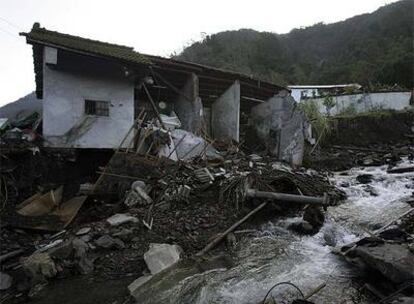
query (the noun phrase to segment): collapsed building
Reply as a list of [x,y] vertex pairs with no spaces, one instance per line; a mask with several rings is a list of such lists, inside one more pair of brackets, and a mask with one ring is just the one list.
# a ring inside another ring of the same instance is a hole
[[[37,97],[43,101],[43,132],[44,146],[57,148],[112,149],[133,145],[137,130],[129,131],[141,114],[145,112],[145,122],[155,117],[163,128],[169,129],[172,120],[173,126],[212,141],[241,143],[254,148],[262,147],[278,158],[299,166],[302,160],[305,134],[308,129],[304,116],[297,110],[288,90],[280,86],[244,75],[202,65],[138,53],[129,47],[97,41],[47,30],[36,23],[29,33],[21,33],[33,47],[33,54]],[[180,138],[172,137],[176,145]]]

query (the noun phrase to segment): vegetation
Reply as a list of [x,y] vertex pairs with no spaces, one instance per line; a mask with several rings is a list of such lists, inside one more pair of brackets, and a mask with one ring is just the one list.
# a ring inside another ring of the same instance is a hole
[[414,0],[403,0],[383,7],[372,13],[353,17],[341,22],[330,24],[320,23],[310,27],[301,29],[294,29],[290,33],[282,35],[266,32],[259,32],[249,29],[244,29],[237,31],[228,31],[205,37],[203,41],[195,43],[188,47],[177,57],[185,60],[237,71],[251,75],[283,85],[290,84],[325,84],[357,82],[369,88],[392,87],[396,84],[411,89],[414,85],[414,53],[413,49],[414,23]]
[[321,113],[319,110],[319,107],[316,101],[310,99],[305,102],[301,102],[298,106],[304,113],[312,125],[312,129],[315,134],[314,135],[318,138],[329,133],[330,128],[329,127],[329,118]]

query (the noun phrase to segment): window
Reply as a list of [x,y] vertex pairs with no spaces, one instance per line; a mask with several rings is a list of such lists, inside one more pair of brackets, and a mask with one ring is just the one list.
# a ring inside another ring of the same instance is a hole
[[107,101],[89,100],[85,100],[85,114],[89,115],[104,116],[109,116],[109,104],[111,104]]

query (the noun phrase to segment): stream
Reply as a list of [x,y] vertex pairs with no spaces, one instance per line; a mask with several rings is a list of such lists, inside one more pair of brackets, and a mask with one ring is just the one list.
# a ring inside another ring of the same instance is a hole
[[[414,173],[394,174],[387,174],[385,165],[378,167],[364,167],[354,168],[348,171],[334,174],[331,180],[340,188],[345,191],[348,197],[344,203],[328,208],[324,225],[318,233],[312,236],[301,236],[287,230],[288,225],[301,218],[288,218],[271,221],[262,225],[255,234],[241,238],[233,254],[236,265],[230,269],[217,269],[192,276],[176,284],[174,288],[157,295],[157,303],[261,303],[268,290],[278,282],[289,281],[298,286],[305,295],[322,283],[326,283],[325,287],[310,299],[316,303],[373,303],[358,292],[358,287],[353,278],[357,277],[359,272],[338,256],[332,253],[333,246],[342,246],[368,235],[367,231],[374,231],[400,216],[411,207],[403,201],[414,191]],[[292,287],[284,285],[274,289],[271,295],[280,303],[289,303],[288,299],[299,298],[299,294]],[[360,184],[355,177],[362,174],[372,174],[373,178],[369,184]],[[400,165],[409,164],[405,159]]]

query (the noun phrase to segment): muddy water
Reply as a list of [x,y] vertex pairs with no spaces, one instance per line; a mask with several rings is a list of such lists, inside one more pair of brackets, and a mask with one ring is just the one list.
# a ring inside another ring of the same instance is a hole
[[[240,240],[234,254],[236,265],[228,270],[220,269],[193,276],[180,282],[173,288],[156,296],[158,303],[260,303],[269,289],[278,282],[289,281],[298,286],[305,294],[324,282],[327,286],[311,299],[316,303],[371,303],[369,299],[360,296],[352,279],[359,273],[347,264],[339,257],[331,253],[332,247],[347,244],[386,224],[410,208],[404,201],[414,190],[413,173],[387,175],[385,167],[371,167],[369,168],[355,168],[347,172],[335,174],[331,180],[348,194],[348,200],[339,206],[330,207],[327,212],[327,220],[320,232],[313,236],[299,236],[287,230],[287,226],[298,218],[289,218],[266,223],[253,235]],[[281,303],[289,297],[297,297],[292,288],[275,288],[272,296]],[[373,180],[370,184],[364,185],[357,182],[356,177],[361,174],[373,174]]]

